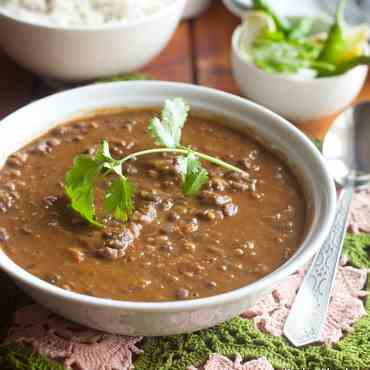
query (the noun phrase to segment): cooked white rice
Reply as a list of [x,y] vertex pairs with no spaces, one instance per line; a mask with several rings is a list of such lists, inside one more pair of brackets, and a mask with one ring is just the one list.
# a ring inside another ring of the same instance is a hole
[[139,19],[157,12],[167,5],[171,4],[174,0],[0,0],[0,10],[12,16],[29,21],[58,26],[93,26],[118,23]]

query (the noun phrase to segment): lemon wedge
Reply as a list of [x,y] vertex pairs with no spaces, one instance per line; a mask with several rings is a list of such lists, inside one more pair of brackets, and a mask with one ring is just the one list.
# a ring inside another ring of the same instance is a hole
[[347,44],[352,46],[343,54],[338,62],[341,63],[362,55],[364,54],[364,46],[366,45],[369,35],[369,28],[367,24],[363,24],[356,27],[352,28],[347,31],[346,40],[347,38]]
[[276,26],[274,21],[272,17],[264,12],[260,11],[250,11],[245,14],[241,28],[241,34],[239,44],[241,50],[247,57],[249,54],[249,52],[253,45],[254,41],[266,31],[272,32],[276,31]]

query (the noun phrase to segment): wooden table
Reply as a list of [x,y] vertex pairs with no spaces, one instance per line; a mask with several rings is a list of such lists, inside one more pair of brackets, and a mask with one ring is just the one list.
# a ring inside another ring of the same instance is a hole
[[[214,0],[210,9],[197,20],[182,22],[167,48],[147,67],[143,71],[152,75],[154,79],[186,82],[208,86],[236,94],[240,93],[232,77],[229,60],[231,35],[240,20],[233,16],[223,6],[221,0]],[[35,98],[52,92],[44,87],[37,77],[17,66],[0,52],[0,118]],[[333,120],[334,116],[308,123],[300,128],[308,134],[319,138],[323,136]],[[369,79],[359,98],[361,100],[370,99],[370,79]]]

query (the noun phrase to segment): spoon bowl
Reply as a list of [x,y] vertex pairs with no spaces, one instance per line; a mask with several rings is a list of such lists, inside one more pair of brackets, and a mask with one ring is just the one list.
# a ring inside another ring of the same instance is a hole
[[330,173],[338,184],[345,186],[348,180],[352,181],[355,187],[360,187],[365,186],[370,183],[370,102],[365,102],[347,110],[336,119],[332,127],[325,138],[323,149],[323,153]]

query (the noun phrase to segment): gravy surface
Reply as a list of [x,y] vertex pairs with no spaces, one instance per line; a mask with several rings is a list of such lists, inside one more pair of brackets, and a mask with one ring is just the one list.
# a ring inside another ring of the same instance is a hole
[[101,229],[87,225],[69,209],[63,190],[63,182],[66,171],[72,166],[73,158],[82,152],[93,154],[103,137],[109,141],[113,156],[118,159],[129,153],[154,147],[153,140],[147,132],[148,120],[159,111],[151,109],[139,109],[99,115],[93,118],[83,119],[59,126],[10,157],[0,173],[0,245],[8,256],[24,269],[40,278],[65,289],[94,296],[132,301],[164,301],[188,299],[211,296],[247,285],[278,268],[295,252],[304,235],[306,205],[302,191],[296,179],[284,162],[250,137],[213,120],[190,115],[183,131],[183,142],[202,152],[219,157],[244,169],[251,175],[247,178],[204,162],[210,174],[209,182],[197,197],[185,197],[182,193],[174,155],[151,155],[129,162],[124,169],[136,187],[135,212],[127,224],[119,222],[104,214],[101,203],[103,191],[109,181],[108,177],[97,185],[97,214],[107,227]]

